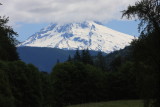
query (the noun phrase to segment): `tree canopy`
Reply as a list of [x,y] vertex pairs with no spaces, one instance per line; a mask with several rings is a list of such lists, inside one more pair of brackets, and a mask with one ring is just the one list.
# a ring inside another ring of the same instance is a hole
[[145,107],[150,107],[150,105],[154,107],[159,107],[160,105],[160,91],[159,93],[160,87],[160,78],[159,80],[160,74],[160,66],[159,68],[160,62],[160,36],[160,0],[140,0],[142,1],[138,1],[132,6],[128,6],[128,9],[123,11],[123,13],[122,17],[126,16],[128,19],[132,18],[136,18],[140,20],[139,29],[140,30],[142,30],[141,34],[139,38],[139,39],[133,41],[131,45],[132,45],[133,52],[132,53],[136,69],[135,68],[135,72],[137,72],[137,74],[139,82],[140,94],[143,99],[144,99],[145,103]]
[[[159,33],[160,31],[160,0],[140,0],[142,1],[138,1],[134,4],[136,5],[130,6],[128,6],[128,9],[123,11],[122,10],[123,14],[122,17],[126,16],[128,19],[133,18],[131,17],[137,18],[141,21],[139,25],[139,30],[143,29],[142,30],[144,31],[151,32],[154,30],[158,31]],[[144,30],[143,28],[144,26]]]
[[0,60],[9,61],[14,61],[19,59],[18,54],[16,51],[16,47],[14,46],[16,46],[18,42],[15,37],[17,34],[12,28],[13,27],[8,26],[7,24],[9,20],[9,18],[3,17],[0,16]]

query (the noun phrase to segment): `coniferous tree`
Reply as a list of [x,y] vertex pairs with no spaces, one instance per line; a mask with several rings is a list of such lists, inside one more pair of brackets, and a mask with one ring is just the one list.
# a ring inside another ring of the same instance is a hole
[[72,59],[70,55],[68,56],[68,60],[66,61],[71,62],[72,60]]
[[88,65],[89,64],[93,65],[93,61],[90,53],[87,47],[86,53],[87,57],[86,57],[88,61]]
[[57,64],[61,63],[60,62],[58,58],[57,60]]
[[82,50],[82,56],[81,54],[82,58],[82,61],[83,63],[93,65],[93,61],[90,54],[89,50],[88,49],[86,50]]
[[97,67],[102,68],[100,69],[104,71],[105,69],[106,71],[106,63],[105,58],[102,54],[102,52],[98,52],[98,54],[97,54],[95,63]]
[[74,61],[81,61],[81,56],[79,50],[77,49],[75,54],[74,57]]

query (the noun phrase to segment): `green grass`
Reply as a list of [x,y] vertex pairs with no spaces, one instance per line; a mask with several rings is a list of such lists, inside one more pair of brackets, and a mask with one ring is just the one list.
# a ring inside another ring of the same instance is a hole
[[68,107],[143,107],[143,102],[140,100],[122,100],[120,101],[113,101],[103,102],[95,103],[81,104],[77,105],[67,106]]

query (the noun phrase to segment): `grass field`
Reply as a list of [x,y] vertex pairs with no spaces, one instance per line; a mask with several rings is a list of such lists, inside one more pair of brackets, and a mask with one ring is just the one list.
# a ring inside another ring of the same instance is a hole
[[68,107],[143,107],[143,102],[140,100],[122,100],[120,101],[113,101],[103,102],[95,103],[81,104],[77,105],[67,106]]

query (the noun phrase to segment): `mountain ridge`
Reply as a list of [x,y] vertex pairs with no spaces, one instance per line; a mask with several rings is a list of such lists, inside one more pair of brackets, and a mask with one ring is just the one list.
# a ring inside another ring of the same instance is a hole
[[[42,71],[51,72],[54,66],[55,66],[57,62],[58,60],[61,64],[62,63],[68,60],[69,55],[73,58],[76,51],[74,50],[64,50],[56,48],[39,47],[17,47],[17,51],[21,60],[28,64],[30,64],[30,63],[37,67],[40,71]],[[96,56],[98,53],[99,52],[93,51],[89,51],[92,56]],[[106,55],[104,52],[103,55]]]

